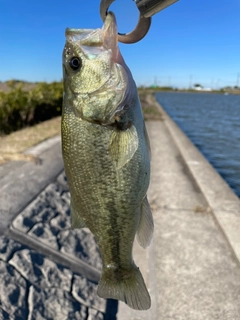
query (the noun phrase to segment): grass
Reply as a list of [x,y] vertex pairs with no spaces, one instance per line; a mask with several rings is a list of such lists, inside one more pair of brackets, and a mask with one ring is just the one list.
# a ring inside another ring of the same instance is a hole
[[60,134],[61,132],[61,116],[53,119],[45,121],[34,126],[23,129],[2,137],[0,137],[0,163],[3,163],[9,160],[18,160],[22,158],[21,153],[27,149],[47,139]]
[[160,111],[158,104],[153,95],[154,94],[148,93],[141,93],[140,91],[139,95],[141,103],[145,121],[150,120],[163,120],[163,117]]

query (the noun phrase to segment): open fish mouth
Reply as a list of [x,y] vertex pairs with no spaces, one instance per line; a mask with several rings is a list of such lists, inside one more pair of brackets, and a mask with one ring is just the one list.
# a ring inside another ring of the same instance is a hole
[[111,50],[114,61],[118,52],[118,37],[116,20],[114,15],[110,12],[107,17],[102,28],[96,29],[77,29],[67,28],[65,32],[66,40],[73,44],[75,44],[81,47],[81,51],[89,58],[87,59],[93,59],[107,50]]

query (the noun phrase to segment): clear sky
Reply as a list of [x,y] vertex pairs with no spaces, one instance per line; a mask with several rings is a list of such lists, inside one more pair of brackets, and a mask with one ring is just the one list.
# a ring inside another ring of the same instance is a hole
[[[240,86],[240,0],[223,1],[215,0],[179,0],[179,1],[157,14],[153,16],[151,29],[145,38],[141,41],[133,45],[120,44],[121,51],[138,85],[150,85],[155,82],[159,85],[168,85],[182,87],[187,87],[191,84],[199,83],[207,87]],[[98,28],[102,26],[99,12],[100,0],[65,0],[43,0],[39,1],[29,0],[0,0],[0,81],[12,79],[18,79],[30,81],[48,81],[61,80],[62,76],[61,58],[65,40],[64,32],[66,27],[77,28]],[[109,7],[116,15],[120,32],[130,32],[135,26],[138,19],[138,10],[135,3],[131,0],[117,0]]]

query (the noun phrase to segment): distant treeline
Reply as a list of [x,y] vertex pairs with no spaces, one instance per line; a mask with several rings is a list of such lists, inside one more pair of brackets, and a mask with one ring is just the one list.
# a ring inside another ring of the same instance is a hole
[[63,86],[61,82],[44,83],[44,82],[33,84],[29,87],[26,82],[14,81],[8,81],[8,89],[4,91],[0,91],[0,134],[8,134],[14,131],[18,130],[27,126],[31,126],[38,123],[52,118],[61,115]]

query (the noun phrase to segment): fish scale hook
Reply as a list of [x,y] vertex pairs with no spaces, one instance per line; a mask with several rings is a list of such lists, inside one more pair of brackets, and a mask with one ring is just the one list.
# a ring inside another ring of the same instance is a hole
[[[128,44],[134,43],[140,41],[148,32],[151,25],[151,16],[178,1],[179,0],[133,0],[136,4],[140,12],[139,19],[136,28],[132,32],[125,34],[118,33],[118,41]],[[104,21],[108,13],[108,9],[115,0],[101,0],[100,7],[100,14],[103,21]]]

